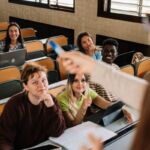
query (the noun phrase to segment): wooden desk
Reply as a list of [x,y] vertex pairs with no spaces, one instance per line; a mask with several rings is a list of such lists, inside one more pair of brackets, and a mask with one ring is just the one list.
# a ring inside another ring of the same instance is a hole
[[65,85],[64,85],[51,89],[49,89],[49,93],[53,95],[55,97],[62,91],[65,89]]

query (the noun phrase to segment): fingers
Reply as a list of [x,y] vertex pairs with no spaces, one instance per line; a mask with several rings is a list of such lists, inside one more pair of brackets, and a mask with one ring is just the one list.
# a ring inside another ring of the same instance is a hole
[[125,109],[123,109],[123,111],[124,115],[127,120],[128,123],[132,123],[133,121],[133,115]]
[[90,149],[85,146],[83,146],[79,149],[82,150],[88,150]]
[[43,98],[44,100],[44,104],[48,107],[52,107],[54,104],[53,100],[50,94],[45,94]]
[[81,150],[102,150],[103,149],[103,145],[102,140],[101,140],[97,138],[91,133],[88,135],[89,142],[91,143],[91,148],[90,149],[86,146],[83,146],[79,149]]
[[102,140],[97,138],[91,133],[88,135],[88,138],[90,142],[93,146],[92,150],[102,150],[103,144],[102,145]]

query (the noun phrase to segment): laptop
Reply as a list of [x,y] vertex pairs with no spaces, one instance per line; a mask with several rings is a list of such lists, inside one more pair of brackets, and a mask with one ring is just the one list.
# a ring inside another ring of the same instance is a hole
[[20,66],[24,64],[25,62],[26,53],[26,49],[24,47],[23,49],[19,49],[9,52],[0,53],[0,67],[15,66]]

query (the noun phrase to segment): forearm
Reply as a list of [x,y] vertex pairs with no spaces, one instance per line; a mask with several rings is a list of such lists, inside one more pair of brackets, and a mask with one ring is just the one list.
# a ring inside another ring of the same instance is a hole
[[[49,135],[52,136],[56,137],[62,134],[64,131],[66,127],[66,126],[65,122],[64,117],[60,109],[55,105],[50,108],[49,109],[49,114],[48,112],[49,116],[50,114],[49,119],[47,117],[48,123],[50,126],[49,131],[47,131],[51,134]],[[53,124],[52,122],[53,120]]]
[[78,112],[76,116],[73,124],[75,125],[80,124],[83,120],[87,110],[87,108],[83,108],[82,105]]
[[95,104],[95,105],[103,109],[107,109],[108,107],[112,105],[112,103],[104,99],[103,97],[99,96],[92,102]]

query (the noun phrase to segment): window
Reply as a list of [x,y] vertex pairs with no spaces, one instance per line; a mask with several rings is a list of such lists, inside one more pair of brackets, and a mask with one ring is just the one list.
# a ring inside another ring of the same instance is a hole
[[149,11],[150,13],[150,0],[98,0],[98,16],[107,17],[116,19],[120,19],[124,20],[131,21],[139,22],[144,15],[144,13]]
[[9,0],[9,2],[22,4],[34,6],[39,7],[51,8],[54,9],[61,10],[74,12],[75,2],[75,0]]

